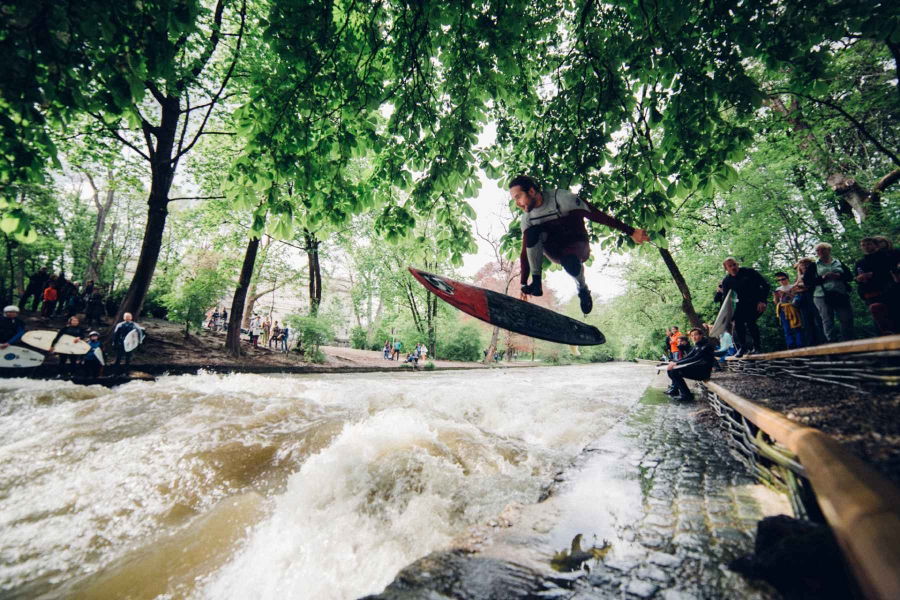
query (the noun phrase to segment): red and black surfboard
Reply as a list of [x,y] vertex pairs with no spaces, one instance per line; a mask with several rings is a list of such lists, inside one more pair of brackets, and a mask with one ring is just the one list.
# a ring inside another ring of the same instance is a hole
[[596,345],[605,343],[605,336],[595,327],[533,304],[496,292],[409,267],[410,272],[424,287],[446,302],[466,313],[488,323],[513,332],[548,341],[573,345]]

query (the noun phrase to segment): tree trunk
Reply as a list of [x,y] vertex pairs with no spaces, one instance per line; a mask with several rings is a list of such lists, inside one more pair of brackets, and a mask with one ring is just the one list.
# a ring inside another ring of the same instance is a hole
[[244,307],[247,294],[254,269],[260,238],[251,238],[248,243],[237,287],[233,297],[226,339],[226,351],[235,358],[241,356],[240,337],[242,321],[238,316],[244,314]]
[[244,311],[243,327],[248,328],[255,307],[255,303],[262,297],[269,293],[273,292],[287,284],[287,279],[281,283],[278,283],[271,287],[261,292],[257,293],[257,284],[255,281],[251,289],[253,290],[248,293]]
[[674,259],[669,251],[663,248],[658,249],[666,265],[682,296],[682,309],[691,324],[692,327],[703,328],[703,322],[693,307],[691,295],[689,288]]
[[489,364],[493,361],[493,357],[496,352],[496,349],[499,337],[500,328],[496,326],[493,329],[491,339],[485,356],[483,362],[485,365]]
[[308,261],[308,273],[309,279],[308,286],[309,290],[310,316],[316,316],[321,302],[321,272],[319,262],[318,249],[320,242],[315,235],[307,230],[304,232],[305,242],[305,249],[307,253]]
[[156,267],[160,253],[167,215],[168,196],[174,177],[176,163],[172,160],[175,143],[175,138],[180,115],[180,105],[178,97],[167,97],[161,107],[161,125],[154,130],[157,142],[156,147],[151,153],[151,188],[148,203],[148,217],[140,255],[135,270],[135,274],[116,315],[115,322],[121,321],[123,313],[130,312],[137,318],[140,313]]
[[92,178],[87,172],[85,174],[93,190],[92,198],[97,212],[97,219],[95,225],[95,229],[89,255],[87,268],[84,274],[84,282],[93,281],[99,284],[99,279],[101,264],[99,260],[106,220],[115,196],[115,191],[112,185],[112,173],[108,170],[107,177],[107,183],[108,187],[105,200],[102,204],[99,199],[99,191],[96,187]]

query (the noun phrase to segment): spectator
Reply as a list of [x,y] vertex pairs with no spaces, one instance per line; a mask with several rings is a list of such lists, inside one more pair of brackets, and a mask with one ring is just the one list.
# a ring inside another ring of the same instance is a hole
[[64,272],[60,271],[56,281],[57,282],[56,289],[57,289],[58,301],[56,308],[57,313],[63,313],[66,308],[68,300],[72,293],[72,281],[67,280]]
[[393,344],[393,349],[392,358],[399,361],[400,354],[402,346],[402,344],[399,340],[395,340]]
[[721,363],[724,364],[726,358],[735,354],[736,350],[734,346],[732,334],[727,330],[719,337],[719,345],[715,352],[715,356],[719,358]]
[[268,316],[264,321],[262,325],[262,345],[267,346],[271,330],[271,322]]
[[[53,340],[49,349],[50,354],[54,353],[56,345],[63,335],[69,335],[73,337],[78,341],[82,341],[87,337],[84,328],[80,327],[80,322],[78,318],[74,316],[68,319],[66,326],[60,329]],[[73,354],[59,354],[60,372],[64,374],[68,371],[72,373],[80,360],[81,356]],[[66,364],[70,365],[67,370]]]
[[281,335],[281,327],[280,329],[277,319],[272,326],[272,333],[270,339],[269,337],[268,345],[271,349],[272,344],[275,343],[276,345],[276,351],[278,348],[278,343],[280,339]]
[[84,298],[77,292],[77,288],[74,292],[70,293],[66,302],[65,313],[67,318],[74,316],[83,312],[85,308]]
[[748,267],[740,267],[736,259],[728,256],[723,262],[723,267],[727,273],[720,284],[714,297],[715,301],[721,304],[729,291],[733,291],[738,300],[733,319],[734,327],[734,340],[738,357],[757,352],[762,350],[759,330],[756,321],[765,310],[771,286],[756,270]]
[[392,360],[392,353],[391,346],[389,340],[386,340],[383,349],[383,358],[388,360]]
[[117,324],[113,331],[113,339],[116,355],[115,366],[118,367],[123,359],[125,364],[126,369],[130,366],[130,362],[133,351],[126,351],[124,345],[125,338],[134,330],[140,330],[140,327],[134,322],[132,313],[127,312],[123,314],[123,321]]
[[674,388],[673,399],[683,401],[692,401],[694,398],[684,379],[704,380],[709,378],[715,362],[714,349],[713,345],[700,328],[692,328],[689,333],[696,346],[680,360],[670,362],[667,368],[667,373],[672,382]]
[[43,292],[42,296],[43,300],[42,310],[41,313],[44,318],[49,318],[53,315],[58,299],[58,292],[56,288],[56,284],[52,277],[51,278]]
[[104,364],[102,356],[101,343],[99,337],[99,332],[95,331],[90,331],[87,342],[91,349],[84,355],[83,362],[84,372],[85,376],[94,378],[99,377],[102,373],[102,369]]
[[282,351],[287,354],[288,349],[290,330],[286,324],[282,330],[281,335],[281,339]]
[[888,241],[883,247],[879,240],[874,237],[865,237],[860,242],[860,247],[864,255],[856,264],[855,273],[855,280],[858,285],[858,294],[867,306],[880,335],[886,335],[898,332],[896,323],[892,320],[889,307],[885,301],[885,293],[888,287],[893,281],[891,277],[891,261],[894,254]]
[[684,334],[679,334],[677,341],[678,354],[680,358],[684,358],[691,350],[691,344],[690,340],[688,336]]
[[0,320],[0,349],[6,349],[9,345],[16,344],[21,338],[26,330],[24,323],[19,317],[19,307],[12,305],[8,305],[3,310],[3,316]]
[[228,313],[224,306],[221,312],[221,328],[223,331],[228,329]]
[[102,290],[98,287],[91,286],[92,291],[87,300],[85,325],[90,326],[95,323],[97,326],[103,325],[102,318],[104,310],[104,300]]
[[[850,300],[850,290],[849,283],[853,277],[850,270],[837,259],[831,256],[832,245],[823,242],[817,245],[815,249],[818,259],[816,263],[816,286],[813,296],[814,303],[821,317],[824,329],[825,337],[828,342],[836,342],[842,339],[853,339],[853,316]],[[835,326],[835,315],[840,322],[840,335]]]
[[87,302],[94,291],[95,285],[94,280],[88,280],[85,284],[84,289],[81,294],[85,302]]
[[784,333],[787,348],[791,349],[804,347],[803,326],[800,310],[792,304],[794,294],[793,287],[790,283],[789,276],[784,272],[776,272],[775,277],[778,285],[773,293],[773,299],[776,309],[776,315],[780,322]]
[[671,328],[666,328],[665,333],[664,351],[663,358],[665,360],[671,360],[672,355],[671,350]]
[[258,342],[261,331],[261,325],[260,318],[257,314],[252,316],[250,322],[250,340],[254,348],[258,348]]
[[420,343],[419,348],[419,358],[422,360],[426,360],[428,355],[428,349],[427,347],[424,343]]
[[800,310],[801,320],[804,333],[804,340],[807,346],[817,345],[825,342],[820,315],[814,304],[813,296],[816,285],[816,266],[813,258],[802,258],[794,266],[797,273],[797,277],[792,288],[793,295],[792,304]]
[[220,315],[217,307],[215,307],[207,325],[208,328],[213,331],[218,331],[219,319]]
[[32,300],[32,311],[37,310],[43,299],[43,293],[46,288],[50,278],[47,267],[41,267],[37,272],[33,273],[30,277],[24,293],[20,299],[20,303],[23,309],[27,309],[28,300]]
[[670,341],[670,350],[671,360],[678,360],[682,357],[678,353],[678,339],[681,334],[677,326],[671,326],[669,337]]

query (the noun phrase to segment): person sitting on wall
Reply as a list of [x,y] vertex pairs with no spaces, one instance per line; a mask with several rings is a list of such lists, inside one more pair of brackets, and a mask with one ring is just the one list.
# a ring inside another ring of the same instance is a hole
[[684,379],[705,380],[709,378],[716,360],[714,353],[715,349],[711,341],[706,336],[704,331],[699,328],[692,328],[689,333],[695,345],[693,349],[680,360],[670,362],[667,367],[667,372],[677,395],[673,395],[673,399],[683,401],[692,401],[694,398]]

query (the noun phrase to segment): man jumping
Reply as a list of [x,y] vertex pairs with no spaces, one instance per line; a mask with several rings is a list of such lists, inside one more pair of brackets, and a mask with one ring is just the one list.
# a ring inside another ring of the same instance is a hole
[[[590,256],[589,238],[584,223],[585,219],[612,227],[628,235],[637,243],[648,242],[649,238],[645,230],[633,228],[617,219],[598,210],[586,201],[566,190],[550,189],[541,189],[535,179],[526,175],[519,175],[512,179],[509,185],[510,193],[518,208],[523,211],[521,222],[523,240],[520,258],[521,272],[522,296],[542,296],[541,280],[543,259],[545,255],[553,262],[561,265],[577,282],[581,309],[584,314],[590,313],[593,306],[591,294],[586,284],[582,265]],[[533,282],[527,284],[529,273]]]

